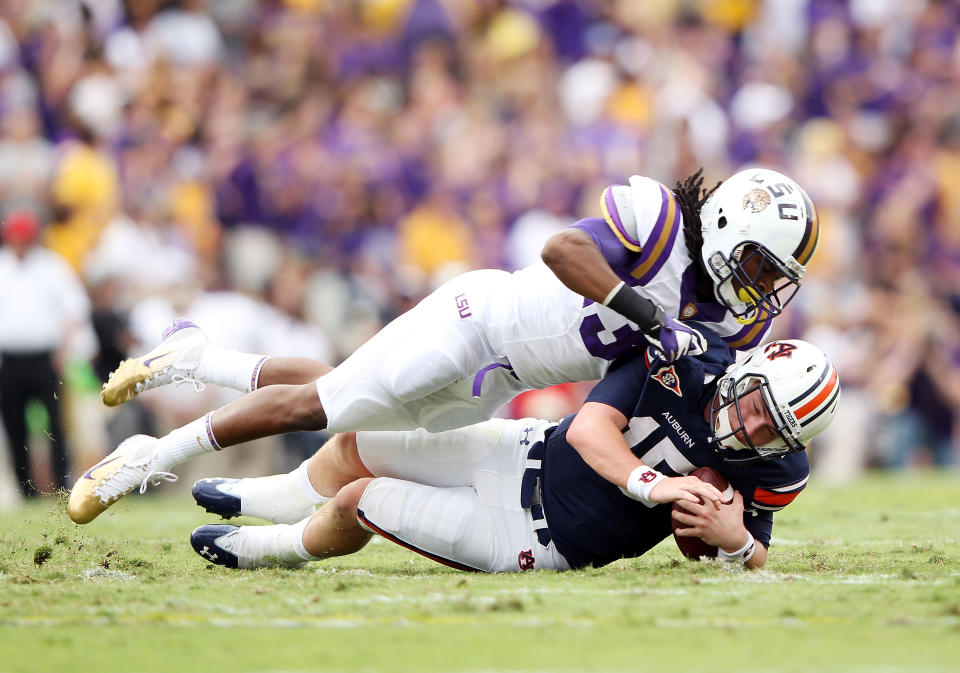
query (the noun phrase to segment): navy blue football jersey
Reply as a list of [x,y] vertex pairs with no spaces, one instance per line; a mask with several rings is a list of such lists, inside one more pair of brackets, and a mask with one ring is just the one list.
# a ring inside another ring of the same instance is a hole
[[[715,333],[703,328],[710,347],[703,355],[684,357],[669,365],[656,364],[650,373],[648,353],[642,353],[616,361],[604,379],[590,392],[587,401],[603,403],[620,410],[629,420],[623,433],[633,453],[645,463],[669,476],[683,476],[700,467],[712,467],[723,473],[745,501],[744,523],[756,540],[769,547],[774,512],[792,501],[807,483],[809,464],[805,452],[796,452],[777,459],[741,464],[726,463],[709,444],[710,429],[705,412],[715,391],[715,381],[735,359],[726,344]],[[547,438],[541,489],[548,528],[559,552],[575,567],[601,566],[620,558],[640,556],[671,533],[670,504],[649,507],[623,494],[620,489],[590,468],[565,438],[574,415],[570,416]]]

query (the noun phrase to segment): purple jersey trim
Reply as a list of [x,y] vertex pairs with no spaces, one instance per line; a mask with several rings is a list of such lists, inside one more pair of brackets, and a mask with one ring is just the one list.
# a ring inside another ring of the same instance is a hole
[[632,275],[638,279],[641,285],[645,285],[654,278],[670,256],[677,237],[678,232],[681,228],[681,214],[675,196],[661,184],[661,209],[656,223],[654,227],[643,246],[643,251],[634,269],[631,270]]
[[747,350],[760,344],[773,323],[770,319],[762,322],[747,325],[742,329],[733,335],[722,337],[731,348],[738,350]]
[[683,320],[693,319],[698,321],[719,323],[723,321],[727,313],[727,308],[716,302],[698,302],[695,290],[696,271],[695,264],[691,262],[681,275],[680,299],[680,313],[678,317]]
[[502,368],[507,369],[512,376],[519,381],[519,379],[513,369],[509,364],[501,363],[494,363],[479,370],[475,376],[472,387],[472,396],[476,398],[481,397],[482,381],[486,374],[490,371],[497,368]]
[[625,248],[603,218],[585,218],[573,224],[570,228],[577,228],[585,232],[589,235],[600,250],[604,258],[619,278],[631,287],[638,285],[639,281],[630,274],[631,270],[635,267],[639,254]]
[[[682,275],[680,297],[680,313],[678,317],[682,320],[694,320],[711,323],[722,323],[726,318],[728,314],[727,308],[717,302],[697,302],[694,287],[696,270],[693,263],[687,267]],[[760,344],[765,337],[773,321],[767,321],[746,325],[734,334],[720,337],[734,350],[748,350]]]

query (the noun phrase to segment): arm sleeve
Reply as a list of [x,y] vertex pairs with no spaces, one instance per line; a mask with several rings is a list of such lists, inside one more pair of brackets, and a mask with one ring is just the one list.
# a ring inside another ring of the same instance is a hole
[[769,548],[773,523],[773,512],[763,511],[754,516],[752,513],[745,513],[744,518],[744,525],[756,541]]
[[573,224],[570,228],[576,228],[585,232],[589,235],[600,250],[602,254],[613,270],[621,274],[628,273],[639,257],[639,253],[634,252],[623,246],[604,221],[600,218],[585,218]]

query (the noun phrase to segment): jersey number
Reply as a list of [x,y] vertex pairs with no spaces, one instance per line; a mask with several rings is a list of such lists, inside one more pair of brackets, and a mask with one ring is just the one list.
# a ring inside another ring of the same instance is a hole
[[614,360],[637,344],[644,344],[645,340],[640,330],[628,322],[612,330],[604,324],[600,316],[595,314],[585,316],[579,328],[579,332],[586,348],[591,355],[607,360]]

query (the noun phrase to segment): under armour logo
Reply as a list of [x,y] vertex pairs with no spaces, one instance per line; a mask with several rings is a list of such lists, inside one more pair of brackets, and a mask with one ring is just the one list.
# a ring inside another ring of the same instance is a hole
[[209,546],[205,545],[199,553],[202,556],[212,561],[216,561],[218,557],[217,553],[212,553]]
[[523,436],[519,443],[523,446],[527,446],[531,444],[530,436],[533,432],[535,428],[533,427],[526,427],[523,431]]
[[518,562],[519,568],[523,571],[534,569],[535,562],[535,558],[532,552],[532,549],[524,551],[521,551],[518,556]]

